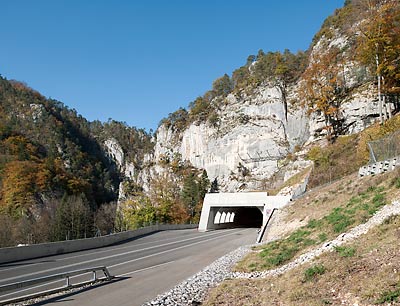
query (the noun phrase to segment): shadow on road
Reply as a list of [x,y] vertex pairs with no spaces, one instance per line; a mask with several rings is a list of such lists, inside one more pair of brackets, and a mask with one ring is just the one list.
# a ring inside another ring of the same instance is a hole
[[70,302],[74,301],[74,296],[80,293],[88,291],[93,289],[102,287],[112,283],[123,281],[127,279],[130,279],[130,277],[117,277],[110,281],[104,282],[94,285],[88,286],[84,288],[79,288],[75,289],[74,288],[72,292],[68,292],[66,291],[65,293],[61,292],[56,295],[58,296],[46,297],[42,298],[43,300],[29,304],[32,305],[46,305],[50,303],[57,303]]
[[10,263],[0,264],[0,268],[6,267],[10,267],[25,266],[34,264],[45,263],[54,262],[57,260],[45,260],[43,261],[36,261],[21,263]]

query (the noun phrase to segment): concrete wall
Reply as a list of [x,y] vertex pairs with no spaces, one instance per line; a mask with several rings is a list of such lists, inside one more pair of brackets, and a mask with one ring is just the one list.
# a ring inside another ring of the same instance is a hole
[[364,166],[359,169],[359,176],[361,177],[365,176],[378,174],[394,170],[395,167],[400,166],[400,156],[398,156],[387,160],[375,163]]
[[186,225],[156,225],[135,230],[118,233],[99,237],[82,239],[65,241],[39,244],[26,246],[16,247],[0,248],[0,263],[4,263],[41,257],[46,256],[61,254],[84,250],[102,247],[147,234],[164,230],[173,230],[197,228],[197,224]]
[[[212,229],[219,229],[223,228],[234,227],[236,222],[232,223],[215,224],[214,219],[219,210],[221,212],[225,211],[236,212],[241,208],[250,207],[255,207],[260,209],[265,219],[269,215],[266,213],[274,208],[280,208],[286,205],[291,200],[291,196],[270,196],[265,192],[245,192],[243,193],[216,193],[206,194],[204,201],[199,224],[199,231],[206,231]],[[239,218],[236,214],[235,219]]]

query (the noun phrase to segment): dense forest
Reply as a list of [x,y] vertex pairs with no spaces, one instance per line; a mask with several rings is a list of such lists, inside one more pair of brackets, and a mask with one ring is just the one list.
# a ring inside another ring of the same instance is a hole
[[[0,247],[15,245],[19,243],[26,244],[82,238],[141,227],[153,223],[175,223],[194,222],[198,220],[202,201],[210,186],[206,172],[195,168],[181,161],[178,156],[164,165],[171,173],[157,175],[151,178],[151,190],[147,193],[130,177],[126,177],[107,150],[104,144],[108,139],[115,139],[124,152],[124,161],[134,166],[135,171],[143,171],[145,154],[151,154],[154,144],[151,134],[145,131],[111,119],[104,123],[98,121],[90,122],[62,103],[52,99],[47,99],[24,83],[0,77]],[[116,207],[121,183],[126,197],[119,207]]]
[[106,204],[116,202],[118,195],[118,187],[122,178],[113,161],[107,155],[101,143],[111,135],[129,152],[128,158],[139,166],[144,154],[152,148],[150,137],[145,131],[129,127],[125,124],[111,120],[107,123],[89,122],[72,109],[55,100],[47,99],[23,83],[0,77],[0,87],[0,207],[2,245],[9,245],[15,242],[30,243],[87,237],[92,236],[99,230],[110,232],[113,228],[113,222],[109,223],[103,221],[107,205],[112,205],[115,215],[115,204]]

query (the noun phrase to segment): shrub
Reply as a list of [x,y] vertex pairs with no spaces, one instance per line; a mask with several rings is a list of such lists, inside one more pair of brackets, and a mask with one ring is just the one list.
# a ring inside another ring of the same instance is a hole
[[339,253],[339,256],[344,257],[352,257],[354,256],[356,251],[354,247],[346,247],[336,246],[335,249],[336,252]]
[[[299,249],[296,247],[284,247],[278,253],[271,256],[268,256],[266,259],[267,264],[269,264],[269,266],[278,266],[283,264],[287,262],[293,258],[298,251]],[[269,267],[266,264],[265,267]]]
[[398,178],[393,179],[392,183],[396,188],[400,189],[400,177],[396,177]]
[[308,223],[307,226],[307,228],[311,228],[312,229],[316,228],[320,228],[323,224],[322,220],[311,219]]
[[395,302],[397,301],[399,296],[400,296],[400,289],[396,289],[398,290],[391,291],[387,291],[382,293],[380,298],[378,299],[376,303],[379,304],[381,304],[389,302]]
[[305,281],[309,281],[315,279],[317,275],[321,275],[325,273],[326,269],[323,265],[315,265],[311,267],[307,269],[306,269],[304,273]]
[[333,230],[335,233],[339,233],[344,231],[346,229],[352,224],[354,223],[354,220],[350,218],[351,217],[347,215],[343,212],[343,208],[335,208],[329,215],[325,217],[327,219],[328,223],[332,225],[333,226]]

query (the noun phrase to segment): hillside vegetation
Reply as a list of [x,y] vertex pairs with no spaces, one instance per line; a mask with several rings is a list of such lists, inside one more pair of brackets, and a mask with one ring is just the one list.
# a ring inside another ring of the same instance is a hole
[[[261,280],[228,280],[212,291],[205,305],[355,305],[370,305],[390,303],[397,306],[400,302],[400,280],[399,271],[400,255],[398,248],[400,217],[396,216],[389,219],[383,224],[363,235],[359,239],[336,248],[334,252],[328,252],[308,263],[290,270],[279,276],[269,276]],[[236,270],[246,272],[269,270],[279,267],[292,261],[300,255],[313,250],[359,224],[366,222],[378,209],[394,200],[400,200],[400,169],[372,177],[358,178],[356,174],[350,175],[309,193],[281,211],[269,230],[267,240],[272,241],[255,248],[253,252],[237,265]]]
[[[103,123],[98,121],[90,122],[58,101],[46,98],[23,83],[0,77],[0,247],[81,238],[142,227],[154,223],[181,223],[198,221],[202,200],[210,185],[206,172],[181,161],[179,157],[166,161],[164,167],[168,164],[169,173],[153,173],[149,179],[150,190],[145,192],[143,186],[136,180],[138,173],[155,163],[151,160],[154,144],[150,134],[143,130],[128,126],[124,123],[113,120]],[[122,160],[118,160],[105,144],[110,138],[122,149]],[[117,201],[121,194],[122,188],[124,200],[117,208]],[[129,175],[125,170],[125,165],[129,165]]]
[[118,198],[118,186],[121,178],[115,164],[106,154],[103,147],[103,141],[111,135],[126,147],[132,147],[130,157],[139,166],[145,152],[151,150],[150,137],[143,131],[128,127],[122,123],[111,121],[104,124],[97,122],[90,123],[75,111],[68,108],[58,101],[45,98],[25,84],[0,77],[0,219],[0,225],[3,239],[0,239],[0,247],[20,243],[29,243],[89,237],[95,234],[98,229],[107,232],[113,229],[113,222],[105,225],[103,204],[110,203]]

